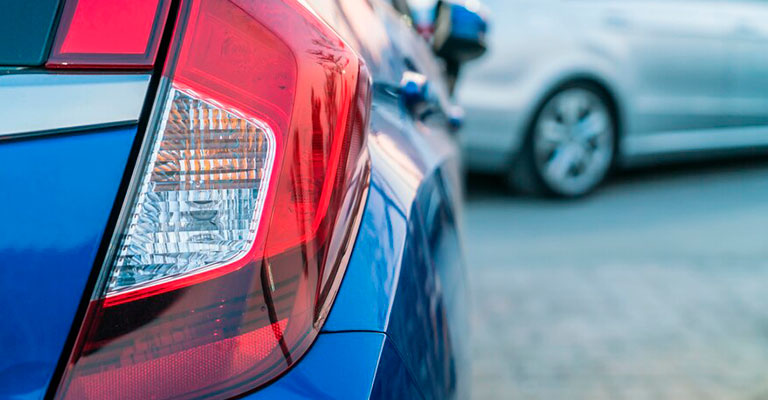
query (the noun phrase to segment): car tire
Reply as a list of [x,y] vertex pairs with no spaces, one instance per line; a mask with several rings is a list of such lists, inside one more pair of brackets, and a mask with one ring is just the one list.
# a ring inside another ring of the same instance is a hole
[[567,198],[583,197],[595,190],[605,179],[613,165],[617,147],[617,118],[609,97],[600,87],[589,83],[577,82],[564,85],[555,90],[541,102],[529,124],[523,146],[507,174],[508,184],[516,190],[525,194]]

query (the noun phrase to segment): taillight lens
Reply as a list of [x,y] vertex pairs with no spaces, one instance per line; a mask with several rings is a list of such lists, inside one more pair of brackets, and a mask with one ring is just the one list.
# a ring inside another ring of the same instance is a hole
[[370,77],[357,55],[298,0],[203,0],[183,2],[165,74],[167,87],[156,106],[145,144],[146,154],[135,172],[134,194],[124,208],[114,243],[56,396],[64,399],[223,398],[249,391],[281,374],[301,357],[319,332],[346,267],[367,186],[367,160],[365,132],[370,104]]
[[155,60],[159,43],[169,10],[170,0],[66,0],[62,13],[50,56],[45,66],[57,68],[102,68],[107,67],[150,68]]

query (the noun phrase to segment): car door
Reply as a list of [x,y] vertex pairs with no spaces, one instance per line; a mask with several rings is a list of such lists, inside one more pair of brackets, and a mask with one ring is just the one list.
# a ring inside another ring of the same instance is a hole
[[631,78],[630,109],[634,117],[629,128],[632,132],[641,134],[709,129],[720,125],[726,115],[723,100],[727,91],[726,78],[726,61],[728,54],[725,38],[732,25],[723,13],[729,2],[719,2],[688,0],[631,0],[615,2],[600,2],[605,8],[604,20],[609,30],[623,38],[627,47],[627,76]]

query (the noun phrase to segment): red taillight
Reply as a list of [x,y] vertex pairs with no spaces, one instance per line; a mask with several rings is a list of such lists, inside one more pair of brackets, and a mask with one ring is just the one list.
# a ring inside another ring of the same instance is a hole
[[139,67],[150,68],[155,60],[160,39],[170,5],[170,0],[67,0],[64,7],[49,59],[46,66],[59,68],[74,67],[126,67],[130,68]]
[[298,0],[194,0],[183,2],[165,73],[167,90],[159,97],[145,142],[146,155],[135,172],[134,194],[124,207],[118,232],[56,396],[61,399],[222,398],[246,392],[278,376],[297,361],[315,338],[333,300],[350,253],[367,186],[365,134],[370,103],[370,77],[358,56]]

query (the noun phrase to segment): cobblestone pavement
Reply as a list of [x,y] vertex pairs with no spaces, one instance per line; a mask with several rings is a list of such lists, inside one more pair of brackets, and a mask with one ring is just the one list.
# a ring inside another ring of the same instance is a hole
[[753,160],[716,166],[676,168],[625,174],[588,199],[572,202],[515,198],[494,189],[496,183],[472,184],[464,220],[473,299],[474,337],[473,394],[476,399],[768,399],[768,163]]

